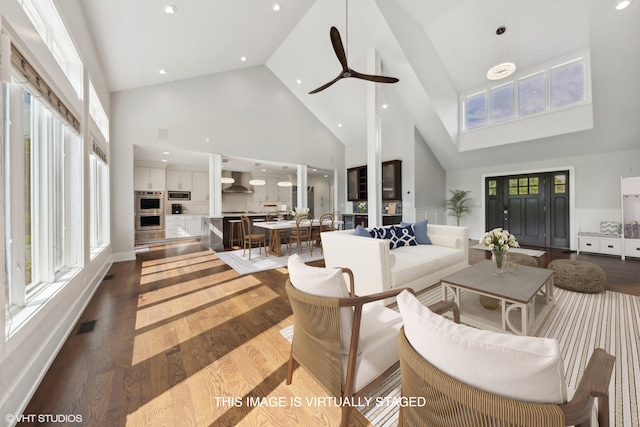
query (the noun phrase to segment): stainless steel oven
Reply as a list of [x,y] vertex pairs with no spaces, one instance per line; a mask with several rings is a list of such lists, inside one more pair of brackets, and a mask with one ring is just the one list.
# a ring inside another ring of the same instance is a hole
[[164,219],[165,217],[164,213],[157,212],[159,213],[137,213],[135,216],[135,230],[138,232],[150,231],[163,230],[165,229]]
[[159,191],[135,191],[135,210],[136,214],[145,213],[153,213],[164,214],[164,193]]

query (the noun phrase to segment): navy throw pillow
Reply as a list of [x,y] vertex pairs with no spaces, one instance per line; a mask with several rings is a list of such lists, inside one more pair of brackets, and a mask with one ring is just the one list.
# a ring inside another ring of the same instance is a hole
[[412,226],[394,226],[396,245],[396,247],[407,246],[417,246],[418,244],[415,236],[414,231]]

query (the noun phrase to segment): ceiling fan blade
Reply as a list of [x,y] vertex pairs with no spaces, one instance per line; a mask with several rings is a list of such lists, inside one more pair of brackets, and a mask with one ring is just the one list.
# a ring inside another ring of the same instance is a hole
[[337,57],[343,68],[343,72],[348,70],[346,54],[343,45],[339,31],[336,27],[331,27],[330,32],[330,36],[333,47]]
[[395,83],[399,81],[399,79],[392,77],[377,75],[371,75],[360,73],[356,71],[350,69],[351,77],[359,78],[361,79],[379,83]]
[[339,80],[343,78],[343,74],[341,73],[340,75],[333,80],[309,92],[309,94],[314,94],[319,92],[329,87],[335,83]]

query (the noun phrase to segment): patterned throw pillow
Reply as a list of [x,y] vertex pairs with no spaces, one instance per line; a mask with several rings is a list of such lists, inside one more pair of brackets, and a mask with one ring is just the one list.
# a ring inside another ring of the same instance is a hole
[[415,236],[413,227],[411,226],[404,227],[400,226],[394,226],[395,235],[396,239],[396,243],[395,247],[408,246],[417,246],[418,244]]
[[382,227],[377,227],[370,229],[370,233],[373,238],[382,239],[386,239],[390,241],[390,249],[396,249],[397,245],[398,240],[397,240],[395,231],[393,226],[384,226]]
[[600,222],[600,234],[605,234],[609,235],[620,236],[621,230],[621,224],[617,222],[609,221],[604,221]]

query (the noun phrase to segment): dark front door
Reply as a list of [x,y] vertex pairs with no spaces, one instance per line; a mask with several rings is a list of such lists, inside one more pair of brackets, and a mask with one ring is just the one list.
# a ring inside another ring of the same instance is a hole
[[521,245],[569,248],[569,222],[568,171],[553,173],[539,173],[487,178],[485,183],[486,201],[486,226],[487,230],[499,227],[506,229],[515,235]]

